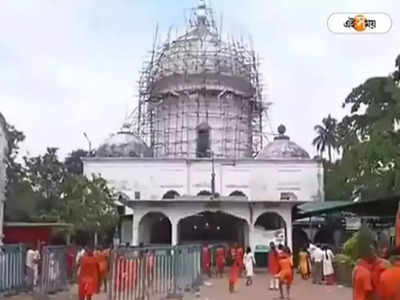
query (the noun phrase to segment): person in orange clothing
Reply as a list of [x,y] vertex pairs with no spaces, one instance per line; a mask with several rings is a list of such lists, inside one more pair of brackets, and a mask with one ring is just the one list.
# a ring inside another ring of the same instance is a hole
[[383,272],[390,267],[390,262],[387,261],[374,255],[375,256],[371,259],[370,266],[371,273],[372,289],[373,287],[372,294],[372,299],[380,299],[378,294],[380,277]]
[[400,247],[394,250],[391,254],[394,260],[393,267],[386,270],[381,274],[379,284],[379,300],[400,300]]
[[230,272],[229,283],[229,291],[230,293],[234,293],[235,291],[236,284],[238,280],[240,273],[240,265],[238,261],[236,260],[233,264],[233,265]]
[[275,245],[272,241],[270,244],[270,250],[268,253],[268,273],[269,273],[271,277],[270,284],[270,290],[278,290],[279,288],[279,279],[275,277],[275,276],[279,273],[280,269],[278,258],[278,253]]
[[379,283],[379,277],[381,272],[382,266],[380,261],[377,261],[375,250],[371,237],[367,237],[371,242],[364,242],[365,244],[369,244],[369,247],[363,245],[362,252],[363,252],[361,257],[353,270],[353,300],[375,300]]
[[108,265],[108,260],[107,253],[104,251],[106,250],[98,250],[96,253],[95,257],[97,258],[99,266],[100,273],[100,277],[99,288],[101,288],[101,285],[104,284],[105,292],[107,291],[107,285]]
[[225,264],[225,250],[223,246],[221,246],[216,249],[216,255],[215,253],[216,258],[217,276],[219,275],[222,279],[223,276]]
[[203,268],[203,272],[206,273],[211,279],[211,255],[210,250],[207,244],[206,243],[203,247],[202,254]]
[[279,280],[279,287],[280,295],[281,299],[284,299],[283,286],[284,285],[286,285],[287,297],[287,299],[290,299],[290,288],[293,281],[293,266],[291,256],[291,252],[289,248],[285,247],[282,253],[280,253],[278,257],[279,261],[280,271],[277,275],[275,275]]
[[240,245],[237,249],[236,254],[236,261],[238,262],[239,268],[239,276],[242,277],[242,274],[244,270],[244,265],[243,261],[244,255],[244,248],[241,246]]
[[93,250],[89,248],[87,251],[85,256],[81,259],[81,263],[79,276],[78,280],[79,290],[79,300],[91,300],[93,295],[99,293],[99,287],[100,271],[98,261],[98,259],[93,256]]
[[235,261],[236,261],[237,244],[236,243],[232,245],[229,250],[229,265],[232,266],[233,266]]

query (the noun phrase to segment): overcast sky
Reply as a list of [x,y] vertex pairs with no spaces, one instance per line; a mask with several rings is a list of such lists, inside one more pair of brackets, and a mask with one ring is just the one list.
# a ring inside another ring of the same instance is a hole
[[[82,132],[87,132],[94,146],[98,146],[109,134],[118,130],[122,124],[126,115],[136,106],[137,80],[144,57],[151,48],[155,23],[165,33],[171,25],[184,27],[184,10],[196,5],[196,0],[1,0],[0,4],[0,110],[8,120],[27,135],[22,151],[35,155],[42,153],[49,146],[59,147],[61,157],[74,149],[88,147]],[[316,153],[311,145],[314,135],[313,126],[329,113],[339,118],[346,112],[340,107],[344,99],[352,89],[369,77],[387,74],[393,70],[395,57],[400,53],[400,0],[385,0],[275,1],[265,0],[213,0],[212,4],[218,15],[222,12],[224,24],[223,31],[238,36],[252,36],[254,47],[261,57],[266,99],[274,103],[270,112],[271,124],[275,128],[282,123],[286,125],[288,136],[312,154]],[[379,35],[336,35],[327,30],[326,22],[332,12],[386,12],[392,17],[393,25],[390,33]]]

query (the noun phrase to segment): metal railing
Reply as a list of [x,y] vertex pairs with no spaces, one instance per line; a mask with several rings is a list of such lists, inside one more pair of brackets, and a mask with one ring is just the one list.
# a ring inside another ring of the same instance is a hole
[[26,250],[23,245],[8,245],[0,247],[0,295],[18,293],[24,290],[26,286],[25,277],[25,260]]
[[67,261],[67,246],[45,246],[43,249],[42,256],[41,273],[39,281],[39,292],[41,295],[50,294],[58,292],[65,290],[68,286]]
[[133,248],[119,248],[112,251],[111,258],[111,269],[109,281],[108,300],[138,300],[153,299],[154,296],[164,296],[179,297],[187,290],[200,286],[201,282],[201,246],[195,245],[188,246],[165,247]]

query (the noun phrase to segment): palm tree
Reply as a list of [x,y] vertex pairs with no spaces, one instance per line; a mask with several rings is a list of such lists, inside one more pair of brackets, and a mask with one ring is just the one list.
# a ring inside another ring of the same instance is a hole
[[318,152],[321,154],[321,158],[327,147],[328,151],[329,162],[333,161],[332,160],[332,149],[337,149],[338,145],[337,140],[337,120],[330,115],[322,120],[322,125],[317,125],[313,128],[316,131],[317,135],[312,142],[313,146],[316,146]]

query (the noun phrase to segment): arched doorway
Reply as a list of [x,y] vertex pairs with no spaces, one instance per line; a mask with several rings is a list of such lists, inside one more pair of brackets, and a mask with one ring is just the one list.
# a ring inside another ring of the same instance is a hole
[[293,262],[296,267],[298,266],[299,258],[298,254],[302,249],[307,248],[308,250],[309,244],[309,239],[305,231],[301,228],[293,228],[292,232],[293,252]]
[[158,212],[151,212],[143,216],[139,224],[139,243],[143,243],[144,245],[157,244],[171,244],[172,236],[172,228],[171,223],[167,216],[162,213]]
[[334,238],[333,233],[334,235],[334,230],[331,228],[326,227],[322,227],[320,230],[319,229],[315,235],[314,240],[315,245],[316,244],[326,244],[333,245],[334,243]]
[[292,236],[293,240],[293,251],[299,250],[306,247],[308,248],[309,244],[309,239],[306,233],[303,229],[299,228],[293,228],[293,232]]
[[254,235],[255,246],[260,245],[268,245],[271,241],[278,245],[279,244],[287,244],[287,231],[286,224],[283,218],[278,214],[274,212],[266,212],[259,216],[255,222]]
[[229,244],[238,243],[242,245],[248,245],[249,239],[249,231],[247,222],[244,220],[226,213],[220,211],[214,212],[207,211],[182,219],[178,224],[178,231],[179,243],[183,244],[190,243],[207,243],[211,244],[216,243],[220,243]]

